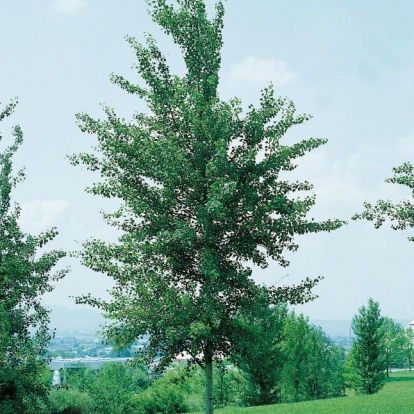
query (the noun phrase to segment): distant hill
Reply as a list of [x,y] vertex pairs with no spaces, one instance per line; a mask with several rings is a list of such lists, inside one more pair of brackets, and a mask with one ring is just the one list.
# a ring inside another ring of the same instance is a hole
[[[56,333],[65,333],[77,331],[82,332],[95,333],[105,321],[100,312],[94,309],[83,308],[71,309],[55,305],[46,305],[51,311],[51,315],[50,329],[56,329]],[[316,326],[320,326],[327,335],[334,339],[338,337],[349,337],[350,333],[351,320],[335,320],[311,319],[310,322]],[[411,319],[396,319],[396,322],[400,323],[403,327],[407,326]]]
[[56,329],[57,333],[75,332],[73,331],[93,333],[97,331],[100,325],[104,323],[105,320],[99,311],[92,309],[83,308],[75,309],[71,309],[55,305],[46,305],[51,310],[50,319],[50,329]]
[[313,320],[309,320],[311,324],[321,327],[326,334],[332,338],[341,337],[349,337],[350,333],[351,320],[328,320],[317,319]]

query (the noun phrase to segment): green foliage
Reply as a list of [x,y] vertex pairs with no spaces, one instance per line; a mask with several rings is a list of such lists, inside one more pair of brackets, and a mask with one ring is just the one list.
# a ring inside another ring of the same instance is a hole
[[280,386],[283,366],[286,358],[282,348],[282,344],[285,338],[284,331],[284,326],[288,311],[286,305],[282,304],[273,307],[269,306],[267,301],[257,303],[255,308],[250,309],[250,313],[239,316],[237,331],[240,335],[231,357],[236,363],[247,375],[249,382],[249,387],[244,396],[245,405],[260,405],[276,403],[281,401]]
[[298,318],[293,312],[286,321],[285,330],[286,337],[283,343],[283,351],[286,357],[286,362],[283,367],[283,389],[284,399],[288,401],[298,401],[307,399],[307,389],[306,376],[308,371],[306,361],[310,348],[308,322],[301,314]]
[[[364,203],[365,211],[352,217],[354,220],[363,219],[374,222],[376,228],[381,227],[385,221],[390,221],[392,230],[403,230],[414,227],[414,206],[411,200],[405,200],[397,204],[393,204],[390,200],[378,200],[376,204]],[[411,190],[412,196],[414,196],[414,168],[412,164],[407,162],[400,166],[392,169],[394,173],[393,177],[386,179],[385,182],[390,183],[403,185],[407,187]],[[408,237],[408,240],[414,241],[414,237]]]
[[135,400],[139,408],[138,411],[139,414],[168,414],[185,413],[189,412],[189,405],[186,400],[186,396],[182,388],[173,383],[167,379],[162,378],[154,382],[154,384],[144,392],[137,396]]
[[[116,213],[104,215],[108,222],[124,231],[117,244],[109,244],[96,240],[87,241],[80,255],[84,264],[94,270],[103,272],[114,278],[117,284],[112,292],[113,302],[107,302],[86,297],[79,301],[99,306],[116,322],[107,331],[107,336],[121,345],[127,345],[139,335],[151,334],[149,353],[161,352],[161,367],[166,365],[177,352],[188,351],[194,356],[227,353],[234,317],[241,310],[254,303],[255,298],[264,288],[257,287],[245,262],[249,261],[266,268],[268,258],[287,266],[283,251],[297,249],[294,235],[335,229],[344,224],[338,220],[320,222],[308,221],[305,216],[314,203],[314,197],[294,198],[292,194],[313,189],[307,181],[291,183],[277,178],[280,172],[295,169],[294,160],[325,143],[324,139],[308,139],[290,146],[280,143],[287,129],[308,119],[308,115],[295,115],[294,104],[284,99],[274,99],[272,87],[264,89],[259,108],[252,107],[242,119],[239,101],[221,102],[217,93],[223,11],[223,4],[218,1],[216,18],[209,22],[202,0],[179,1],[181,7],[177,10],[161,1],[151,1],[153,17],[182,49],[188,72],[183,78],[171,75],[165,60],[152,38],[148,37],[146,47],[129,37],[138,59],[138,71],[147,84],[145,90],[117,76],[112,80],[128,91],[136,93],[146,101],[152,113],[135,115],[132,123],[118,118],[113,109],[105,108],[107,121],[95,120],[85,114],[77,115],[81,130],[97,135],[99,156],[92,154],[80,154],[71,158],[74,164],[83,163],[90,169],[99,171],[104,180],[88,190],[94,194],[122,199],[123,205]],[[273,302],[288,300],[296,304],[313,298],[310,290],[316,282],[308,280],[296,288],[267,288]]]
[[[172,370],[168,370],[165,375],[158,379],[152,381],[149,387],[141,393],[135,395],[134,400],[141,411],[137,411],[143,414],[172,412],[192,412],[202,410],[205,384],[205,378],[199,368],[175,366]],[[216,364],[213,371],[214,377],[214,393],[215,397],[214,404],[218,407],[223,407],[229,405],[241,405],[243,402],[243,395],[247,385],[243,373],[238,370],[232,365],[225,361]]]
[[378,392],[383,387],[385,379],[385,371],[387,367],[386,361],[384,319],[380,313],[379,304],[370,297],[367,307],[362,306],[352,320],[352,329],[355,337],[354,338],[351,351],[351,364],[355,374],[353,386],[358,393],[369,394],[373,394]]
[[383,317],[384,343],[384,355],[387,368],[386,371],[387,377],[389,377],[389,373],[393,364],[397,364],[402,358],[403,349],[404,343],[404,331],[401,325],[397,323],[392,319],[388,317]]
[[302,316],[296,316],[294,312],[288,313],[287,306],[282,304],[274,307],[268,307],[264,301],[262,305],[258,305],[256,315],[250,315],[244,320],[240,318],[239,333],[245,340],[239,340],[231,358],[237,362],[238,366],[246,372],[250,385],[245,394],[245,404],[250,405],[262,405],[275,403],[327,398],[343,395],[344,391],[343,369],[345,358],[344,348],[333,343],[320,328],[310,325],[307,319]]
[[[51,282],[59,279],[65,275],[65,269],[52,274],[51,270],[65,254],[59,250],[53,250],[41,255],[39,250],[57,235],[55,228],[37,236],[22,233],[18,223],[20,209],[18,205],[11,206],[11,191],[19,181],[24,179],[24,171],[19,171],[16,176],[12,176],[12,157],[24,140],[20,127],[16,126],[13,130],[14,143],[0,154],[0,350],[0,413],[37,413],[47,396],[47,388],[41,380],[46,364],[41,357],[45,355],[51,335],[48,329],[49,313],[41,304],[40,297],[53,289]],[[17,103],[12,101],[0,114],[0,121],[11,114]]]
[[408,367],[411,372],[412,363],[414,356],[414,330],[410,328],[406,328],[402,333],[402,340],[401,338],[402,346],[402,355],[405,360]]
[[93,412],[99,414],[123,414],[134,413],[136,409],[136,405],[133,397],[147,387],[148,381],[147,375],[143,367],[131,367],[118,364],[113,364],[109,363],[103,365],[98,372],[85,368],[71,373],[67,373],[67,386],[71,389],[87,394],[90,398],[92,403]]
[[390,380],[378,394],[372,395],[350,395],[345,397],[286,404],[280,404],[267,406],[243,408],[229,407],[221,410],[217,410],[217,414],[357,414],[411,414],[412,410],[414,387],[414,381],[413,373],[403,372],[399,372],[391,374]]
[[308,381],[307,392],[310,399],[323,399],[336,397],[344,395],[345,389],[343,373],[343,369],[345,361],[345,352],[344,348],[336,344],[318,327],[309,326],[309,337],[308,342],[309,352],[307,360],[307,383]]
[[248,384],[244,373],[225,361],[223,361],[215,365],[213,374],[214,376],[214,406],[219,407],[224,407],[230,405],[245,405],[245,395],[248,388]]
[[285,359],[282,369],[281,390],[281,397],[283,402],[300,401],[314,399],[330,398],[344,395],[344,385],[343,370],[345,359],[345,354],[343,348],[333,343],[320,328],[313,326],[301,315],[297,316],[292,312],[287,316],[284,327],[284,338],[282,349]]
[[245,264],[249,262],[265,268],[270,259],[283,266],[290,264],[283,254],[297,249],[295,235],[335,230],[344,224],[341,220],[314,221],[306,218],[315,201],[314,195],[298,196],[313,189],[308,181],[290,182],[278,176],[297,167],[294,160],[326,143],[324,139],[311,138],[289,145],[283,143],[282,138],[289,129],[310,119],[308,115],[296,114],[294,104],[285,98],[275,98],[272,85],[264,89],[258,107],[250,106],[244,117],[239,99],[222,102],[217,92],[221,55],[224,7],[221,0],[216,3],[216,16],[209,21],[203,0],[179,0],[176,8],[163,0],[150,0],[152,18],[181,49],[187,70],[183,78],[171,74],[165,58],[149,34],[145,46],[132,38],[127,38],[138,59],[137,71],[147,86],[134,85],[120,76],[112,75],[112,81],[128,92],[137,95],[147,103],[150,113],[136,113],[130,122],[120,118],[112,108],[104,107],[106,120],[96,120],[85,114],[76,115],[81,129],[98,137],[97,153],[84,153],[70,157],[73,164],[84,164],[88,169],[99,172],[103,180],[87,190],[92,194],[122,200],[122,206],[113,214],[103,214],[108,223],[122,231],[118,244],[89,239],[79,254],[83,265],[115,279],[111,302],[85,296],[78,301],[100,307],[106,317],[115,321],[106,330],[106,338],[123,349],[138,337],[149,334],[151,339],[143,355],[149,361],[160,355],[159,370],[165,369],[177,353],[188,352],[196,363],[207,370],[206,400],[212,412],[211,371],[213,359],[230,354],[237,317],[265,294],[274,305],[280,302],[301,303],[314,299],[311,289],[320,279],[307,279],[297,286],[273,287],[258,286],[251,277],[253,271]]
[[[317,400],[306,402],[272,405],[268,406],[245,408],[239,408],[232,406],[226,408],[217,410],[219,414],[310,414],[330,414],[334,413],[349,414],[361,413],[364,414],[375,414],[379,413],[396,414],[409,414],[412,410],[412,397],[414,390],[414,377],[412,372],[403,372],[399,371],[391,374],[383,389],[377,395],[354,395],[353,393],[344,398],[335,398],[324,400]],[[189,381],[184,382],[179,382],[175,385],[185,384],[183,390],[188,390],[192,387],[199,387],[195,383],[202,378],[195,370],[190,376]],[[201,411],[201,407],[190,407],[190,412]],[[82,399],[81,393],[72,393],[74,400],[76,400],[76,394]],[[172,372],[172,377],[181,377],[181,374]],[[68,390],[63,389],[58,392],[64,392]],[[90,414],[87,411],[81,414]],[[197,389],[202,390],[202,386]],[[51,392],[52,398],[54,391]]]
[[59,389],[52,389],[49,394],[50,414],[89,414],[93,412],[92,410],[93,404],[92,399],[86,392],[82,392],[76,389],[71,389],[61,388]]

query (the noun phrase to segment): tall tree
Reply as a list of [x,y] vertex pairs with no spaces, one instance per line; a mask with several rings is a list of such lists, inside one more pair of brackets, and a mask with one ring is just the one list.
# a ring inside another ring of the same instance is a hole
[[206,413],[213,413],[212,380],[213,359],[230,352],[233,345],[234,321],[242,310],[254,305],[256,297],[267,294],[271,303],[287,302],[300,303],[313,299],[311,289],[320,279],[307,279],[298,286],[266,287],[255,285],[247,261],[266,268],[270,259],[285,267],[289,264],[283,252],[296,250],[295,235],[337,229],[344,223],[339,220],[316,221],[306,218],[315,201],[314,196],[294,197],[295,193],[309,191],[313,186],[307,182],[290,182],[278,177],[279,173],[293,170],[295,159],[324,144],[327,140],[310,138],[291,145],[282,144],[281,139],[288,129],[309,119],[309,115],[296,115],[293,103],[283,98],[275,99],[272,86],[263,90],[258,109],[251,105],[244,117],[239,99],[222,102],[218,94],[224,9],[222,1],[217,1],[215,18],[209,20],[203,0],[177,0],[178,7],[168,4],[166,0],[150,0],[151,16],[181,49],[187,70],[183,78],[171,74],[165,58],[149,34],[145,46],[132,38],[127,38],[138,58],[137,70],[147,86],[134,85],[120,76],[112,76],[113,83],[145,100],[150,110],[147,114],[137,113],[129,123],[118,117],[113,109],[105,107],[106,120],[96,120],[85,114],[77,115],[81,130],[98,136],[97,153],[79,154],[71,158],[73,164],[85,164],[88,169],[100,172],[103,180],[88,189],[92,194],[122,199],[122,207],[113,214],[105,214],[106,221],[124,232],[117,243],[108,243],[98,240],[87,241],[80,255],[84,265],[113,277],[117,285],[111,292],[113,300],[109,302],[86,296],[79,301],[98,306],[115,322],[106,330],[107,338],[123,348],[140,335],[149,334],[151,338],[145,354],[150,359],[161,354],[159,369],[165,367],[177,353],[187,351],[206,372]]
[[391,318],[385,316],[383,320],[384,340],[384,353],[386,364],[386,375],[388,378],[391,371],[391,367],[392,363],[399,359],[403,351],[404,339],[402,326]]
[[[353,220],[364,219],[374,222],[376,228],[381,227],[385,221],[390,221],[392,230],[403,230],[414,227],[414,206],[412,198],[411,200],[405,200],[399,203],[395,204],[388,200],[378,200],[376,204],[364,203],[365,210],[361,213],[354,215]],[[412,197],[414,197],[414,168],[412,164],[407,162],[400,166],[392,169],[394,173],[393,177],[386,179],[385,182],[390,183],[404,185],[410,189]],[[408,237],[408,241],[414,241],[414,237]]]
[[288,312],[286,304],[280,304],[270,308],[265,300],[262,304],[258,301],[256,308],[249,309],[247,314],[240,315],[236,331],[240,334],[240,339],[236,341],[231,357],[234,362],[247,374],[249,381],[249,389],[245,398],[247,405],[259,405],[274,404],[281,401],[280,386],[283,365],[286,357],[282,351],[282,344],[285,338],[284,327]]
[[308,320],[302,315],[297,316],[292,311],[285,320],[282,347],[284,357],[282,366],[281,385],[282,401],[287,402],[337,397],[343,395],[344,390],[343,369],[345,357],[343,348],[333,343],[320,328],[309,324]]
[[[65,254],[61,251],[53,250],[40,255],[40,249],[58,233],[53,229],[38,236],[33,236],[22,232],[18,223],[20,209],[18,205],[12,205],[10,200],[12,188],[25,177],[23,171],[19,171],[16,176],[12,176],[12,158],[22,141],[22,130],[17,126],[13,128],[14,143],[0,154],[0,413],[38,413],[39,401],[47,397],[47,390],[42,381],[42,374],[46,365],[45,360],[38,357],[45,354],[50,336],[48,329],[49,316],[47,310],[42,306],[40,296],[53,289],[51,282],[65,276],[65,269],[52,274],[51,270]],[[13,101],[0,112],[0,121],[11,114],[17,104]]]
[[406,360],[407,365],[409,369],[410,372],[411,370],[412,364],[414,357],[414,330],[410,327],[408,327],[403,330],[402,335],[402,354]]
[[299,401],[308,399],[307,384],[308,367],[307,360],[309,355],[311,340],[311,333],[309,329],[308,320],[302,315],[296,316],[293,310],[286,319],[284,329],[284,338],[282,350],[285,358],[282,375],[283,380],[282,387],[282,399],[287,402]]
[[352,320],[352,329],[354,334],[354,338],[351,350],[352,359],[351,363],[356,375],[355,380],[354,387],[356,391],[365,394],[373,394],[378,392],[384,385],[386,365],[384,338],[384,319],[380,313],[379,303],[370,298],[366,307],[362,306]]
[[309,328],[309,337],[307,346],[308,352],[306,363],[308,368],[306,377],[307,381],[307,390],[309,399],[333,398],[334,397],[343,396],[345,391],[343,372],[345,360],[345,351],[343,347],[335,343],[325,334],[321,328],[311,325]]

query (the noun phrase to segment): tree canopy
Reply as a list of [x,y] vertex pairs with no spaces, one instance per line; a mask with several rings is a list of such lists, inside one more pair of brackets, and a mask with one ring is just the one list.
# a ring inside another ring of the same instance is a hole
[[212,412],[211,379],[212,360],[230,352],[236,339],[235,321],[242,312],[252,306],[258,297],[267,296],[269,303],[302,303],[313,299],[312,289],[319,279],[306,279],[297,286],[258,286],[253,279],[250,263],[265,268],[271,260],[283,266],[289,265],[284,252],[297,250],[296,235],[335,230],[345,223],[336,219],[319,222],[306,218],[315,201],[314,194],[302,195],[313,189],[308,181],[292,182],[280,177],[280,173],[294,170],[296,159],[326,143],[326,139],[310,138],[288,145],[281,140],[289,129],[308,120],[310,115],[296,113],[294,104],[286,98],[275,98],[272,85],[263,90],[258,108],[250,105],[244,115],[240,100],[221,101],[218,92],[224,10],[222,1],[217,1],[215,17],[209,20],[203,0],[177,0],[178,8],[163,0],[148,1],[152,18],[181,49],[187,70],[183,77],[172,74],[165,58],[151,35],[146,35],[146,45],[131,37],[127,38],[138,59],[136,69],[146,85],[133,84],[120,75],[113,75],[110,80],[125,90],[143,99],[148,105],[149,113],[136,113],[130,122],[120,118],[112,108],[104,107],[106,119],[97,120],[84,113],[77,115],[81,131],[97,135],[98,143],[95,153],[83,153],[71,157],[72,164],[84,164],[89,169],[100,173],[102,180],[88,189],[91,194],[121,199],[122,205],[116,212],[103,214],[107,222],[123,232],[117,243],[108,243],[94,239],[85,242],[79,257],[87,267],[110,276],[115,280],[111,302],[85,295],[78,301],[100,307],[114,323],[106,329],[106,338],[124,347],[141,335],[149,334],[151,339],[145,353],[150,360],[160,355],[159,369],[165,367],[177,353],[188,352],[194,361],[207,370],[207,412]]
[[[40,249],[57,235],[57,230],[53,229],[37,236],[23,233],[18,222],[20,211],[19,205],[11,203],[11,192],[15,185],[25,177],[22,169],[13,177],[12,160],[14,154],[23,141],[21,128],[17,126],[13,128],[14,143],[0,154],[0,373],[0,412],[5,413],[37,413],[39,401],[47,395],[47,389],[42,382],[41,377],[46,365],[45,361],[38,357],[46,354],[48,341],[51,337],[48,327],[49,318],[47,310],[42,306],[41,295],[54,289],[51,282],[65,276],[66,269],[52,273],[52,269],[65,254],[59,249],[40,254]],[[0,112],[0,121],[12,113],[17,103],[13,101]]]

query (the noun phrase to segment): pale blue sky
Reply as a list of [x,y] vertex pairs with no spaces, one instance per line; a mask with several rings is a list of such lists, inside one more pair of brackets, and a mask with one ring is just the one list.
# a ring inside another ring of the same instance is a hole
[[[363,201],[387,197],[398,200],[410,195],[406,190],[382,183],[391,173],[392,167],[414,158],[414,5],[413,1],[289,0],[227,0],[221,82],[222,97],[240,96],[246,105],[257,102],[260,89],[270,81],[274,82],[277,94],[290,97],[300,111],[311,113],[314,117],[307,125],[296,128],[286,138],[286,142],[311,136],[329,138],[328,144],[304,158],[292,178],[308,179],[315,184],[317,203],[312,213],[317,218],[336,217],[346,219],[361,209]],[[137,75],[131,68],[135,63],[135,56],[123,37],[128,34],[142,40],[144,32],[154,33],[175,72],[183,73],[184,68],[178,51],[150,20],[145,0],[0,0],[0,101],[4,104],[17,95],[20,103],[14,115],[0,126],[6,143],[12,125],[21,124],[26,139],[15,160],[16,166],[26,166],[27,179],[14,194],[23,207],[22,226],[28,231],[37,233],[55,224],[61,232],[55,244],[69,250],[77,248],[74,240],[83,240],[91,236],[113,239],[114,233],[101,221],[98,211],[112,204],[83,193],[84,186],[99,178],[71,165],[64,159],[67,154],[86,150],[95,144],[95,138],[81,133],[75,123],[75,113],[85,111],[95,116],[102,115],[99,103],[106,103],[127,117],[145,108],[139,100],[119,90],[109,82],[109,73],[116,72],[136,81]],[[407,241],[404,235],[387,229],[375,230],[371,223],[352,223],[335,233],[307,236],[299,239],[299,251],[289,256],[292,264],[286,270],[274,265],[265,270],[254,269],[256,279],[270,284],[289,274],[282,282],[295,283],[305,277],[323,274],[325,279],[316,290],[320,296],[319,300],[298,309],[313,318],[350,318],[371,296],[379,301],[384,314],[398,318],[414,318],[414,244]],[[65,263],[72,265],[72,273],[45,299],[49,303],[73,306],[73,300],[67,297],[88,291],[102,296],[111,283],[103,277],[92,273],[68,258]]]

